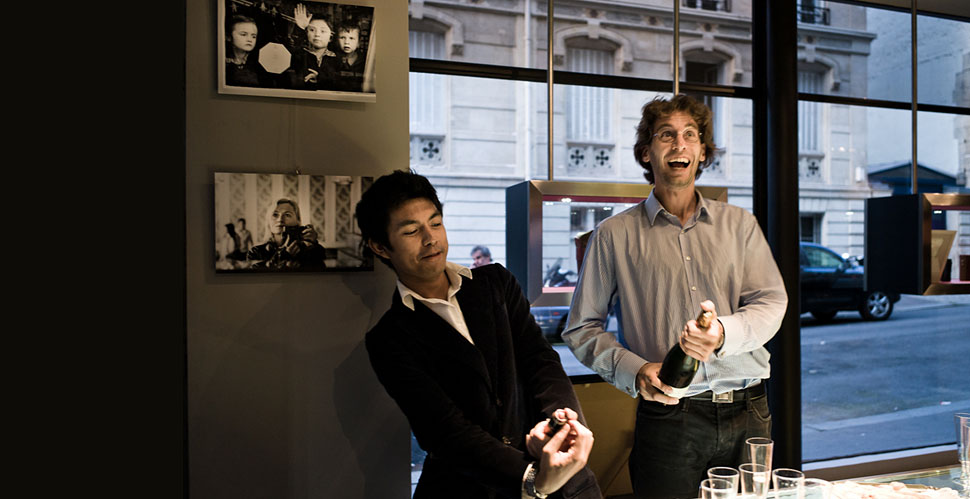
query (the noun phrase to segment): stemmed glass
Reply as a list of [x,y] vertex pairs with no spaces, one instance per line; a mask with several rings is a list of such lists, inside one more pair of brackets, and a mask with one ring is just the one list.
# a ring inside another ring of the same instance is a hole
[[739,465],[740,478],[740,482],[742,494],[752,496],[759,499],[763,499],[767,497],[769,485],[768,473],[768,469],[764,464],[747,463]]

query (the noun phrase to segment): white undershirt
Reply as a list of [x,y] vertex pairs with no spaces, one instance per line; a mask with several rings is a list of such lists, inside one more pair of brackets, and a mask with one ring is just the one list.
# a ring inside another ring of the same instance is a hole
[[461,276],[472,278],[471,270],[466,267],[450,262],[446,262],[445,273],[449,280],[448,299],[426,298],[415,292],[398,280],[397,287],[404,305],[409,309],[414,310],[413,300],[417,299],[448,323],[466,339],[474,345],[458,302],[455,296],[461,287]]

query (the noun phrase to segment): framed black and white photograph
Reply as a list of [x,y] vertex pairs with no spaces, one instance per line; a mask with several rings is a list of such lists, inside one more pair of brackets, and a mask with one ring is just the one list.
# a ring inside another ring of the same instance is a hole
[[375,7],[307,0],[218,0],[218,92],[227,94],[368,102],[376,102],[375,54],[376,50]]
[[233,173],[217,172],[214,176],[214,248],[216,272],[313,272],[373,270],[373,257],[362,255],[359,230],[354,215],[357,202],[373,181],[373,177]]

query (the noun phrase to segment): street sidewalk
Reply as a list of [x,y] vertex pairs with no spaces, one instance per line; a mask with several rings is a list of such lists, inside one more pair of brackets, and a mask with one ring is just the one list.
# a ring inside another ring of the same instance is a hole
[[895,311],[910,310],[914,310],[943,307],[951,305],[963,305],[970,304],[970,294],[932,295],[920,295],[902,294],[899,302],[894,305]]

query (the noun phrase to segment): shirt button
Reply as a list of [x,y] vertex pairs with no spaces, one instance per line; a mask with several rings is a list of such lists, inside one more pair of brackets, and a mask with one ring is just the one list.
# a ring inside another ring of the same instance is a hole
[[496,406],[501,407],[502,407],[503,403],[502,403],[501,399],[496,398],[495,402]]
[[689,260],[690,262],[691,258],[690,256],[686,256],[685,258],[688,262]]
[[691,290],[694,291],[696,291],[697,287],[696,289],[696,286],[691,286]]

